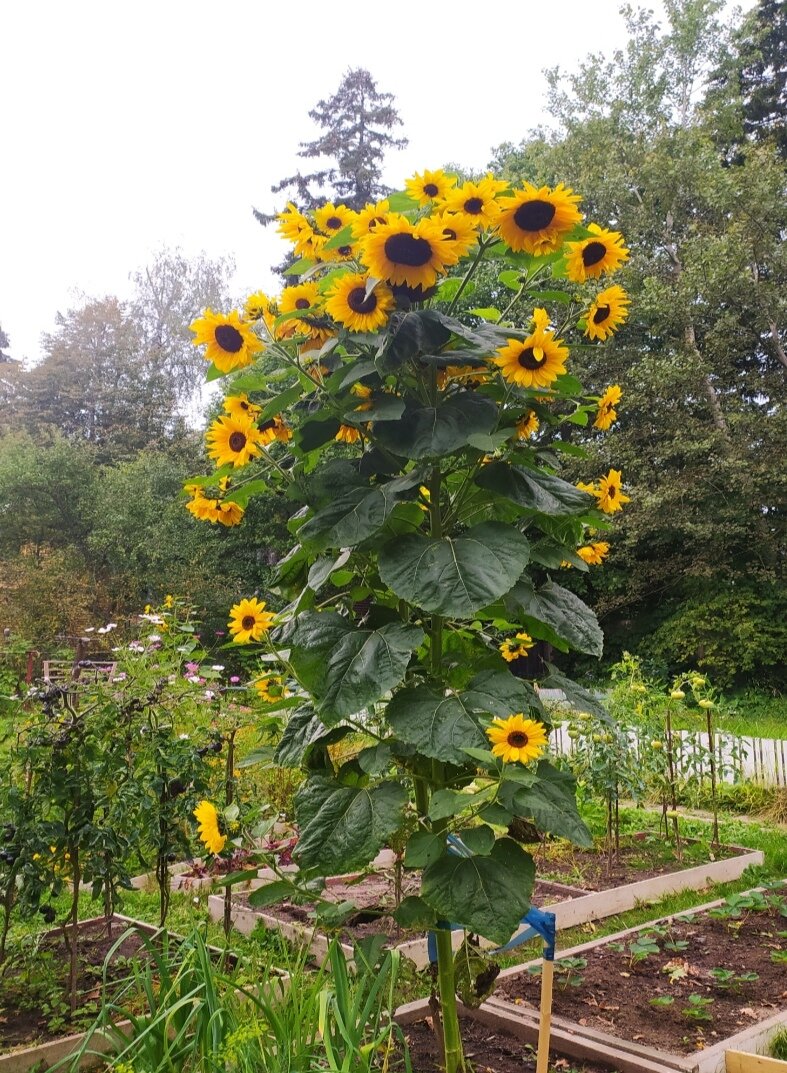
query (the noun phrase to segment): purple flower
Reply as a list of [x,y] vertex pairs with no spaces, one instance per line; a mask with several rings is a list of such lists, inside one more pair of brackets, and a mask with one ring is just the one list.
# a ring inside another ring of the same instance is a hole
[[230,677],[230,681],[232,684],[236,684],[240,682],[240,677],[236,675],[234,675]]

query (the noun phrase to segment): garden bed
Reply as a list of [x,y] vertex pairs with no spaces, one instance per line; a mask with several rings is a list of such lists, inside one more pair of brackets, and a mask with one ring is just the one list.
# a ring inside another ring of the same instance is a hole
[[[553,1004],[553,1050],[590,1061],[605,1061],[631,1073],[653,1073],[654,1068],[712,1073],[722,1071],[726,1049],[760,1052],[787,1019],[787,899],[752,891],[753,907],[737,895],[598,940],[558,953]],[[502,971],[494,996],[471,1014],[503,1027],[516,1024],[523,1039],[537,1039],[540,980],[532,971],[540,969],[540,961]]]
[[[80,970],[78,983],[81,1003],[74,1017],[70,1017],[67,1007],[51,1009],[51,1003],[61,996],[65,999],[68,958],[63,946],[62,929],[53,929],[38,937],[39,947],[31,969],[39,979],[32,983],[11,974],[0,983],[0,1073],[20,1073],[40,1066],[44,1069],[78,1051],[95,1019],[102,1000],[103,968],[107,954],[124,932],[134,928],[115,953],[106,981],[119,987],[130,974],[129,961],[139,960],[144,948],[142,936],[153,937],[162,931],[155,926],[116,914],[112,917],[111,934],[108,934],[104,917],[81,921],[79,925]],[[48,954],[58,958],[59,976],[52,975],[51,1000],[33,990],[40,982],[43,960]],[[103,1052],[110,1043],[100,1031],[91,1037],[90,1048],[91,1052]],[[208,947],[218,960],[227,953],[217,947]],[[183,938],[168,932],[168,941],[176,946]],[[83,1065],[97,1064],[95,1055],[86,1055]],[[130,1022],[121,1022],[114,1027],[123,1031]],[[18,986],[14,998],[11,987],[15,982]]]
[[[326,881],[325,899],[335,902],[352,901],[358,909],[338,931],[346,956],[352,957],[353,943],[372,934],[385,934],[389,942],[421,968],[428,964],[426,935],[401,928],[391,915],[395,902],[393,877],[388,872],[375,872],[364,876],[332,877]],[[276,930],[295,943],[307,944],[315,956],[324,957],[330,941],[327,935],[320,932],[314,922],[312,904],[297,904],[287,901],[257,909],[250,905],[248,892],[233,894],[231,917],[234,926],[244,934],[249,934],[259,925]],[[534,894],[534,904],[544,907],[584,896],[585,892],[560,884],[538,881]],[[209,912],[215,921],[223,920],[224,900],[223,895],[211,895],[208,900]],[[401,896],[418,893],[421,875],[405,872]],[[462,942],[463,932],[455,932],[453,938],[455,948]]]
[[722,845],[712,849],[697,839],[682,839],[682,860],[678,859],[672,844],[662,836],[651,832],[641,832],[622,839],[619,859],[610,863],[603,848],[580,849],[565,842],[547,843],[544,849],[535,853],[537,873],[545,879],[570,884],[585,891],[585,895],[549,907],[556,915],[558,928],[567,928],[627,911],[640,904],[657,901],[666,895],[687,890],[702,890],[713,884],[729,882],[739,878],[748,867],[763,865],[764,852],[733,845]]

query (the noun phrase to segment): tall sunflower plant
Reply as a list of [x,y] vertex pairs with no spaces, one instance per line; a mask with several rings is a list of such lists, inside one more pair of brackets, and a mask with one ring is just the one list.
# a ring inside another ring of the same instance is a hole
[[[289,716],[275,755],[276,763],[307,770],[295,802],[301,876],[314,877],[364,868],[397,832],[408,831],[404,863],[421,874],[420,894],[403,899],[397,913],[401,925],[435,931],[446,1070],[464,1067],[455,996],[459,982],[450,928],[505,944],[529,909],[535,874],[534,858],[507,831],[521,817],[545,833],[588,845],[591,839],[577,812],[574,778],[547,757],[550,723],[534,683],[520,673],[535,642],[600,656],[603,637],[593,612],[555,578],[563,569],[587,570],[601,563],[610,546],[600,539],[627,499],[619,470],[578,486],[560,476],[563,460],[584,455],[577,438],[601,435],[616,420],[620,388],[588,395],[570,370],[571,347],[602,345],[627,318],[628,298],[609,278],[629,257],[621,234],[583,219],[579,196],[563,185],[513,188],[490,175],[471,183],[437,171],[414,175],[404,191],[359,212],[332,203],[307,214],[290,204],[280,217],[280,231],[295,247],[291,281],[275,299],[259,291],[238,311],[203,314],[192,326],[213,378],[227,383],[223,411],[206,435],[214,472],[187,482],[187,509],[212,524],[238,525],[252,496],[285,495],[292,503],[293,547],[280,564],[271,593],[251,595],[232,607],[229,628],[234,644],[258,647],[267,676],[287,685],[266,694],[271,711],[286,703]],[[504,309],[459,312],[479,265],[496,262]],[[581,711],[599,708],[591,695],[547,663],[537,684],[560,688]],[[362,744],[335,764],[330,746],[353,733]],[[482,1001],[471,982],[464,1001]]]

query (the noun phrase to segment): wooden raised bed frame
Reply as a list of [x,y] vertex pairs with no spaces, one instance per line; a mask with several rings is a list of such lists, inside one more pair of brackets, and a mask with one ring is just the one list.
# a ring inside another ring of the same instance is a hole
[[[26,1073],[30,1070],[45,1070],[66,1059],[81,1047],[89,1032],[83,1031],[42,1043],[5,1052],[0,1054],[0,1073]],[[109,1050],[112,1044],[111,1038],[103,1031],[93,1033],[90,1046],[91,1053],[86,1053],[80,1063],[81,1070],[101,1065],[99,1055]],[[134,928],[149,936],[159,933],[163,929],[119,914],[113,914],[113,925],[117,924],[125,929]],[[79,921],[80,926],[104,923],[106,919],[102,916]],[[115,1023],[115,1029],[127,1033],[131,1025],[129,1021]],[[286,973],[280,972],[282,989],[287,988],[289,978]],[[209,946],[210,950],[218,954],[226,953],[217,947]],[[183,937],[171,933],[169,938],[176,940]],[[49,934],[60,934],[60,929],[53,929]]]
[[[606,1064],[625,1073],[724,1073],[727,1050],[759,1055],[764,1051],[776,1033],[787,1025],[787,1000],[784,1009],[701,1051],[682,1056],[624,1039],[558,1016],[553,1016],[550,1050],[581,1060]],[[459,1005],[464,1015],[507,1032],[528,1043],[537,1044],[539,1032],[539,1010],[515,1005],[493,995],[476,1010]],[[646,929],[648,924],[639,925],[556,953],[558,957],[574,957],[594,948],[627,938]],[[429,1000],[423,999],[402,1006],[395,1013],[395,1019],[404,1026],[432,1015]],[[650,925],[669,923],[689,912],[700,913],[724,904],[724,899],[717,900],[650,921]],[[528,967],[541,964],[541,958],[502,971],[499,980],[527,972]]]

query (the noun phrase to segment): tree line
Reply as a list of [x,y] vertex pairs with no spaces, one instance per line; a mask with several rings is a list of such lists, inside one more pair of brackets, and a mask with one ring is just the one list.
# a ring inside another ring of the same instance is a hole
[[[566,578],[600,614],[611,660],[626,647],[664,671],[702,665],[727,684],[753,682],[783,689],[787,638],[784,567],[787,346],[787,198],[787,3],[763,0],[744,17],[725,23],[718,0],[667,0],[663,27],[647,11],[624,9],[629,43],[611,56],[590,56],[575,72],[546,72],[552,123],[495,149],[489,167],[512,182],[564,183],[593,194],[582,206],[588,219],[613,220],[633,253],[621,279],[632,300],[630,320],[610,347],[573,353],[579,377],[591,392],[617,382],[623,390],[618,423],[603,438],[577,425],[574,435],[594,452],[592,464],[564,472],[581,481],[620,463],[632,502],[615,534],[605,569]],[[193,406],[202,362],[189,340],[188,325],[199,308],[226,306],[230,266],[165,251],[136,278],[133,301],[95,300],[60,316],[37,367],[24,369],[0,354],[0,622],[47,644],[98,617],[117,615],[176,588],[202,605],[209,621],[221,623],[229,596],[261,589],[284,541],[285,503],[269,502],[239,531],[200,526],[177,499],[183,479],[205,464],[200,432],[185,417]],[[322,134],[300,148],[316,169],[281,180],[259,221],[270,222],[288,191],[308,205],[327,197],[358,207],[387,193],[380,179],[385,151],[400,144],[394,98],[379,91],[368,71],[349,71],[337,91],[310,113]],[[469,307],[505,307],[496,282],[480,279]]]

